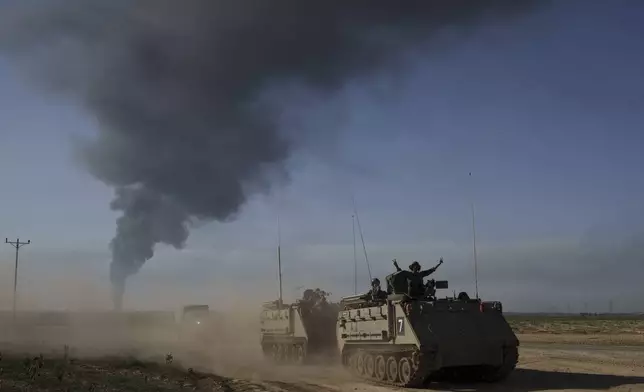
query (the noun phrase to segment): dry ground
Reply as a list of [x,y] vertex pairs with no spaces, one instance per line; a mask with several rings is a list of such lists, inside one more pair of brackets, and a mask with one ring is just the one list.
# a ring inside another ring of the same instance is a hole
[[220,377],[184,371],[176,367],[141,361],[134,359],[108,358],[85,360],[42,357],[42,362],[38,357],[9,355],[0,362],[2,373],[0,377],[0,390],[6,391],[140,391],[211,390],[215,389],[226,390],[227,379]]
[[600,316],[550,316],[508,315],[506,317],[515,331],[524,334],[566,334],[589,335],[644,335],[644,317],[630,316],[612,316],[608,315]]
[[[391,389],[372,385],[356,380],[336,366],[274,367],[265,363],[259,355],[257,336],[252,322],[231,321],[233,327],[223,339],[214,343],[215,356],[211,362],[192,351],[174,351],[172,366],[164,363],[166,345],[153,352],[146,343],[145,348],[117,347],[116,340],[102,342],[101,349],[92,353],[87,348],[74,351],[70,360],[64,361],[60,349],[56,353],[49,351],[51,345],[60,342],[49,342],[42,368],[38,367],[38,347],[45,347],[40,343],[32,342],[30,348],[4,344],[0,390],[103,391],[127,390],[131,391],[162,390],[168,391],[209,390],[228,392],[266,391],[271,392],[332,392],[391,391]],[[587,318],[508,317],[522,343],[519,367],[505,383],[493,385],[431,385],[433,391],[497,391],[518,392],[559,391],[563,392],[608,390],[621,391],[644,391],[644,346],[642,320]],[[112,352],[121,350],[126,359],[102,358],[105,346],[111,346]],[[128,359],[127,355],[134,355],[147,361]],[[189,366],[202,373],[187,372]]]
[[542,316],[506,316],[509,322],[523,343],[551,343],[593,345],[632,346],[644,346],[644,317],[613,316],[605,315],[603,316],[571,316],[567,317],[559,316],[554,317]]

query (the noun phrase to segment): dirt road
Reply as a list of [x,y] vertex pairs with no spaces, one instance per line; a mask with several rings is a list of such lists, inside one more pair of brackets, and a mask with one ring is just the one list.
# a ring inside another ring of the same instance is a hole
[[[566,335],[533,334],[520,336],[521,343],[519,368],[504,383],[489,385],[431,385],[431,391],[504,391],[509,392],[570,391],[594,391],[603,390],[644,392],[644,341],[641,336],[611,337]],[[365,391],[386,392],[394,389],[367,384],[353,377],[337,366],[274,367],[262,359],[257,341],[250,339],[226,339],[219,343],[212,361],[191,353],[185,356],[174,350],[177,364],[225,377],[215,377],[222,386],[215,389],[224,392],[360,392]],[[131,340],[121,341],[112,335],[107,339],[97,340],[87,347],[82,346],[83,340],[73,341],[73,345],[80,344],[72,355],[85,356],[95,350],[95,356],[118,353],[131,346]],[[6,342],[0,346],[2,352],[28,352],[48,354],[46,348],[50,346],[62,346],[63,342],[54,334],[41,333],[39,341],[23,342],[15,346]],[[171,349],[157,344],[151,346],[145,345],[131,353],[137,357],[161,357]],[[250,336],[252,331],[245,334],[239,331],[238,336]],[[106,344],[111,346],[111,350],[104,349]]]
[[[519,367],[505,383],[493,385],[431,385],[430,391],[492,391],[523,392],[556,391],[560,392],[609,390],[614,391],[644,391],[644,347],[603,347],[599,348],[592,346],[539,343],[529,343],[520,349],[521,358]],[[243,390],[267,390],[273,392],[292,392],[389,391],[393,389],[366,384],[355,380],[340,369],[332,367],[319,368],[297,369],[292,368],[268,369],[249,375],[257,381],[239,388]]]
[[[231,378],[200,372],[182,371],[176,367],[121,358],[72,361],[64,364],[60,360],[44,357],[44,367],[25,367],[19,356],[14,360],[5,357],[2,362],[3,371],[0,375],[0,386],[3,391],[43,390],[93,390],[97,391],[120,390],[155,391],[159,390],[176,391],[191,390],[227,392],[390,392],[396,389],[371,385],[354,379],[342,370],[334,366],[274,367],[252,362],[247,367],[237,368],[237,374]],[[432,385],[430,391],[495,391],[518,392],[559,391],[644,391],[644,349],[626,348],[603,348],[575,346],[565,346],[560,343],[549,346],[542,344],[535,346],[526,346],[521,349],[521,364],[505,383],[490,385]],[[30,364],[38,363],[37,356]]]

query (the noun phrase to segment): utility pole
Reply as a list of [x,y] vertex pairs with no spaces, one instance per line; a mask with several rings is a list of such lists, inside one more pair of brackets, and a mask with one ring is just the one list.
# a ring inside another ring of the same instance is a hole
[[14,282],[13,297],[13,319],[15,322],[16,314],[16,307],[17,285],[17,276],[18,268],[19,252],[20,248],[31,243],[29,239],[27,242],[21,242],[19,238],[15,241],[10,241],[5,237],[5,243],[12,245],[16,249],[15,256]]

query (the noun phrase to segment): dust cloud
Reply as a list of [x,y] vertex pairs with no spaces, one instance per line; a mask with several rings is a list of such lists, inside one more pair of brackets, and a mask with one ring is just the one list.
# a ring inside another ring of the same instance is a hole
[[[197,287],[193,290],[174,290],[162,284],[146,287],[146,292],[131,296],[131,309],[161,309],[113,311],[111,307],[109,283],[100,278],[70,273],[66,279],[50,279],[29,277],[19,281],[16,320],[10,310],[0,311],[0,351],[6,354],[60,356],[68,345],[70,357],[82,359],[105,357],[129,357],[147,361],[164,362],[167,354],[171,354],[175,365],[225,376],[255,380],[295,380],[319,373],[315,368],[299,369],[288,367],[279,369],[264,360],[259,341],[259,306],[267,292],[275,291],[273,285],[265,287],[253,281],[249,288],[237,281],[209,288]],[[208,304],[214,317],[212,324],[201,330],[182,331],[179,322],[181,307],[191,304]],[[0,267],[0,306],[5,309],[12,309],[13,268]],[[195,297],[210,299],[206,301],[194,302]],[[338,378],[344,372],[331,369],[324,372],[337,371]]]
[[[4,353],[26,355],[62,356],[67,345],[71,358],[84,359],[110,357],[133,358],[145,361],[164,362],[168,353],[172,355],[174,365],[223,376],[254,381],[285,381],[298,382],[322,374],[336,379],[350,376],[334,364],[334,358],[326,358],[322,365],[305,367],[289,366],[276,367],[265,360],[259,342],[259,307],[253,295],[248,298],[230,300],[223,309],[213,311],[213,323],[203,330],[182,330],[178,322],[178,311],[118,311],[102,310],[66,311],[19,310],[15,322],[10,311],[0,312],[0,350]],[[39,308],[35,298],[22,298],[32,308]]]

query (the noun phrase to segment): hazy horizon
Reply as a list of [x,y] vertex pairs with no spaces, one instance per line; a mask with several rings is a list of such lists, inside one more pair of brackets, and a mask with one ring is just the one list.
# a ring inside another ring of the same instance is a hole
[[[287,161],[291,181],[267,194],[251,197],[235,220],[227,223],[212,222],[193,229],[184,250],[158,245],[155,256],[128,280],[125,308],[149,308],[199,302],[234,304],[236,295],[255,295],[258,303],[277,297],[277,218],[279,214],[285,297],[293,299],[299,286],[324,288],[337,297],[353,293],[352,196],[356,199],[372,273],[382,279],[393,270],[391,259],[396,258],[404,269],[414,260],[429,268],[442,256],[445,262],[434,276],[449,280],[451,290],[474,292],[470,201],[475,202],[480,296],[501,301],[508,311],[583,311],[606,312],[612,299],[614,312],[642,311],[644,264],[644,153],[644,56],[639,39],[644,32],[644,3],[629,1],[588,1],[555,2],[501,24],[481,24],[463,38],[453,38],[448,31],[436,39],[450,48],[425,55],[420,49],[410,54],[406,69],[390,78],[378,76],[368,82],[354,80],[333,97],[302,108],[295,104],[287,106],[285,128],[310,127],[316,131]],[[114,191],[88,174],[74,158],[75,138],[97,135],[97,119],[72,97],[41,89],[23,70],[24,64],[0,50],[0,166],[3,171],[0,212],[0,237],[33,241],[22,250],[18,285],[22,307],[47,308],[109,307],[109,242],[114,235],[118,214],[108,209]],[[14,247],[0,246],[0,309],[11,309]],[[369,283],[359,234],[357,240],[359,291],[367,291]]]

